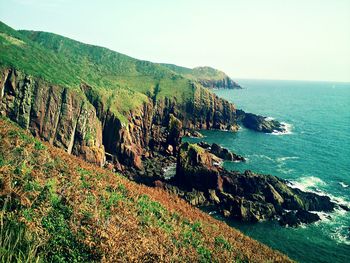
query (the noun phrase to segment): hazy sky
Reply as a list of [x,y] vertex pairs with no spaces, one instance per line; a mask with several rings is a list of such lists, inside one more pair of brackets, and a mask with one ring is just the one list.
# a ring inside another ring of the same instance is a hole
[[0,20],[17,29],[29,29],[53,32],[64,35],[83,42],[104,46],[137,58],[158,62],[172,63],[189,67],[208,65],[223,70],[234,78],[253,78],[350,81],[350,0],[198,0],[98,0],[94,1],[84,0],[0,0]]

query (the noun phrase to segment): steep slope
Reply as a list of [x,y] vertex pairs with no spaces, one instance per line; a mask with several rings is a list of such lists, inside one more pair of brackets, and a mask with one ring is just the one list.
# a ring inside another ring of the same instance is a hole
[[36,139],[13,123],[6,119],[0,117],[0,204],[2,208],[1,219],[0,243],[2,247],[0,257],[2,262],[34,261],[38,259],[44,262],[211,262],[268,262],[290,262],[288,258],[245,236],[222,222],[218,221],[176,197],[156,188],[149,188],[129,181],[121,176],[96,167]]
[[[104,159],[95,151],[103,153],[103,145],[107,152],[115,156],[123,165],[132,165],[139,168],[142,166],[140,157],[154,151],[165,151],[174,140],[169,137],[170,114],[180,121],[183,129],[222,129],[237,130],[235,106],[217,97],[199,84],[160,65],[145,61],[141,61],[104,48],[84,44],[64,37],[49,33],[28,31],[15,31],[1,22],[0,27],[0,91],[0,113],[18,122],[25,128],[54,144],[94,162],[102,164]],[[95,114],[101,124],[94,125],[95,119],[86,123],[92,127],[79,131],[77,125],[83,104],[92,119]],[[175,148],[171,154],[176,154],[176,144]],[[57,132],[61,126],[62,133]],[[47,95],[53,93],[53,98]],[[25,117],[25,121],[19,120]],[[102,133],[102,144],[100,139]]]
[[239,89],[242,87],[234,81],[222,71],[209,67],[202,67],[188,68],[179,66],[172,64],[159,64],[166,67],[170,69],[176,73],[180,74],[192,80],[199,82],[203,87],[210,88],[216,88],[221,89],[219,88],[230,89]]

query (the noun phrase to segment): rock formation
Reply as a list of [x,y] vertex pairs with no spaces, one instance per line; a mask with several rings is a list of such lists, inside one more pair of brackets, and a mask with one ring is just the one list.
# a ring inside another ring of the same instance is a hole
[[39,79],[35,79],[20,72],[12,69],[1,71],[0,80],[0,114],[8,117],[19,124],[22,128],[29,129],[33,135],[37,136],[47,141],[56,146],[64,149],[68,152],[82,157],[88,161],[97,164],[101,166],[104,162],[104,147],[102,141],[102,129],[101,124],[96,115],[95,108],[80,94],[65,88],[49,84]]
[[217,80],[203,79],[198,79],[198,82],[204,87],[214,89],[242,89],[242,87],[237,83],[227,76],[226,76],[221,79]]
[[272,120],[262,116],[250,113],[247,113],[242,110],[237,110],[237,121],[243,124],[246,128],[254,130],[260,132],[268,133],[279,132],[286,132],[286,129],[284,125],[279,122],[275,120]]
[[219,145],[215,143],[214,143],[211,145],[202,141],[198,143],[198,147],[199,146],[207,150],[212,154],[224,160],[229,161],[245,161],[245,157],[241,156],[229,151],[228,149],[224,148]]
[[[309,223],[319,220],[318,216],[308,211],[332,211],[336,205],[326,196],[322,196],[292,188],[288,186],[286,181],[274,176],[257,174],[247,170],[243,173],[232,171],[228,171],[217,165],[217,157],[212,154],[207,150],[195,144],[184,143],[180,148],[177,163],[177,170],[176,175],[173,180],[178,186],[186,191],[192,192],[194,190],[201,192],[200,196],[206,196],[201,205],[214,204],[221,211],[224,216],[238,219],[244,221],[254,222],[268,219],[281,218],[280,223],[294,226],[301,223]],[[288,213],[289,210],[293,211]]]

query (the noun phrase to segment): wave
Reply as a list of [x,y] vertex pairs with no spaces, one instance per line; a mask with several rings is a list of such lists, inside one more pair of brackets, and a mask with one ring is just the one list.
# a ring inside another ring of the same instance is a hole
[[[296,180],[289,180],[288,182],[288,186],[302,190],[302,191],[315,193],[322,196],[327,196],[336,204],[345,206],[350,207],[350,201],[345,197],[334,196],[333,194],[323,191],[318,188],[327,185],[324,181],[317,177],[311,176],[307,177],[302,177]],[[336,212],[340,213],[344,213],[347,212],[343,209],[341,208]]]
[[343,188],[347,188],[350,186],[348,185],[343,182],[339,182],[339,183]]
[[276,161],[279,162],[283,162],[287,160],[291,160],[298,159],[300,158],[296,156],[289,156],[291,157],[288,156],[286,157],[280,157],[276,158]]
[[280,132],[282,131],[278,131],[276,130],[271,133],[273,135],[287,135],[292,134],[292,126],[293,128],[292,124],[287,123],[285,122],[281,122],[281,125],[284,129],[284,131]]
[[[313,211],[309,211],[316,214],[320,217],[320,221],[316,222],[315,225],[319,225],[324,233],[336,242],[343,244],[350,245],[350,230],[348,220],[348,211],[339,206],[331,212]],[[310,176],[308,177],[302,177],[295,181],[289,181],[289,186],[295,188],[308,192],[315,193],[319,195],[328,196],[331,200],[333,202],[339,205],[350,207],[350,201],[345,197],[335,196],[331,194],[321,190],[318,188],[327,184],[318,177]]]
[[274,159],[266,155],[260,154],[254,154],[251,156],[257,157],[261,159],[264,159],[274,162]]
[[280,167],[276,170],[284,174],[290,174],[294,172],[296,170],[292,169],[285,169],[281,167]]
[[350,230],[348,226],[338,226],[331,230],[331,235],[330,233],[331,238],[332,238],[339,243],[344,243],[342,244],[350,245]]
[[293,188],[297,188],[303,191],[311,191],[317,189],[318,186],[323,186],[327,184],[324,181],[317,177],[311,176],[307,176],[309,177],[302,177],[296,180],[290,180],[289,182],[289,186]]

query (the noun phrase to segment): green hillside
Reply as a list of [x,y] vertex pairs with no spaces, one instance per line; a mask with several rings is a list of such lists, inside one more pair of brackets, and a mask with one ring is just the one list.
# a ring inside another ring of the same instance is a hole
[[186,77],[187,78],[194,80],[202,79],[211,80],[220,80],[226,77],[228,77],[225,73],[219,70],[215,69],[211,67],[202,67],[188,68],[171,64],[159,64],[169,69],[178,74],[180,74]]
[[157,86],[157,98],[169,96],[174,97],[180,102],[187,98],[191,98],[193,93],[189,80],[165,67],[146,61],[138,60],[105,48],[85,44],[51,33],[27,31],[17,31],[0,22],[0,67],[13,67],[26,73],[43,79],[51,83],[65,86],[79,91],[80,83],[85,83],[93,87],[98,93],[101,98],[110,101],[117,97],[113,104],[112,110],[123,114],[138,106],[149,97],[154,96],[154,91]]

